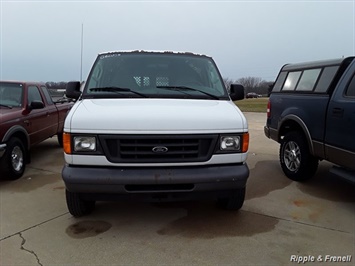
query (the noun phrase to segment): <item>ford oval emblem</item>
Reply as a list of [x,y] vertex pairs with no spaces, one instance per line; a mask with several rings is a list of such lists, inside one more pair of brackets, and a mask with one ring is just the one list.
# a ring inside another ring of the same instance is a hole
[[164,153],[168,152],[168,148],[164,146],[155,146],[157,147],[153,147],[152,150],[154,153]]

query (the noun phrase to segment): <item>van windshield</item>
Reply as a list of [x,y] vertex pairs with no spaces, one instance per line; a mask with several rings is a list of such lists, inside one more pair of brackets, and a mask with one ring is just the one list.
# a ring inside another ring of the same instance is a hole
[[86,84],[83,94],[83,98],[105,98],[109,97],[130,98],[135,97],[162,98],[214,99],[230,100],[223,83],[222,79],[214,62],[210,57],[194,55],[170,53],[139,52],[125,53],[111,53],[99,55],[92,69]]

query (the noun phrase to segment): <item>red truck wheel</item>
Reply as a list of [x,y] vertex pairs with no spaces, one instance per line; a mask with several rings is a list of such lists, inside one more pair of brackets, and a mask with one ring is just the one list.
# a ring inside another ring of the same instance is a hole
[[19,178],[23,175],[26,166],[26,162],[25,158],[26,154],[24,146],[21,140],[15,137],[13,137],[8,141],[5,154],[1,161],[1,168],[4,172],[4,176],[6,179],[15,180]]

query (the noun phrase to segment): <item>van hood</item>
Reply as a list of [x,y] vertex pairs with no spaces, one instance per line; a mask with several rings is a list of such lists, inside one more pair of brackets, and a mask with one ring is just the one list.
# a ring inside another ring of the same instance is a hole
[[248,125],[244,116],[239,109],[232,101],[212,100],[162,99],[137,99],[85,99],[77,102],[71,110],[66,119],[64,128],[65,132],[82,133],[109,134],[167,134],[176,132],[183,133],[200,133],[247,132]]

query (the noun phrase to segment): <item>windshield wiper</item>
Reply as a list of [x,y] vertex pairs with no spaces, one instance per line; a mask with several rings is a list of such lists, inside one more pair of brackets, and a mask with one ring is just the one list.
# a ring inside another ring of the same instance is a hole
[[117,87],[111,86],[113,87],[105,87],[91,88],[88,90],[93,91],[97,91],[114,92],[118,92],[116,93],[125,92],[130,92],[145,98],[148,98],[148,96],[144,94],[138,92],[130,89],[129,88]]
[[215,95],[208,93],[204,91],[192,88],[185,86],[156,86],[156,88],[163,89],[173,90],[180,91],[186,90],[190,91],[194,91],[199,92],[208,96],[211,98],[218,100],[219,100],[219,97]]
[[4,105],[5,104],[0,104],[0,106],[5,107],[9,109],[12,109],[12,106]]

